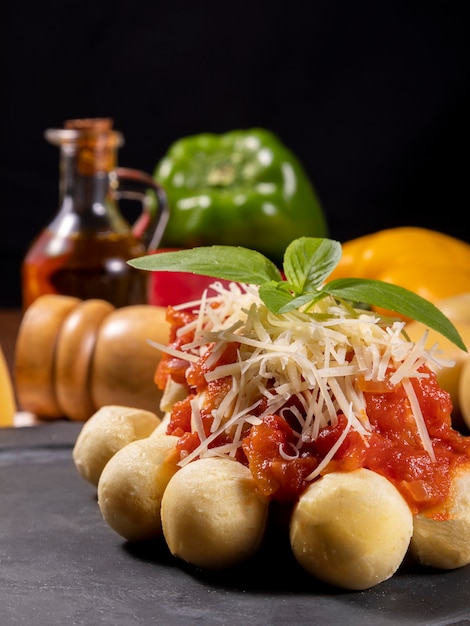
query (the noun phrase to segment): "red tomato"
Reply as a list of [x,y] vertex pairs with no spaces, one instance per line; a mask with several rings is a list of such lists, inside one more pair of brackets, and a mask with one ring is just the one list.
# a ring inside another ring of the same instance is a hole
[[[187,302],[200,299],[204,290],[210,287],[216,280],[227,286],[229,282],[205,276],[198,275],[186,272],[176,272],[156,271],[151,273],[149,281],[149,304],[160,306],[178,305]],[[168,252],[175,251],[175,249],[159,249],[154,253]]]

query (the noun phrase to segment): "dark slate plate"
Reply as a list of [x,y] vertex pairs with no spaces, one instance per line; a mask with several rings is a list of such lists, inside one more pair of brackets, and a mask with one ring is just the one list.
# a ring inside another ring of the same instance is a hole
[[163,540],[134,546],[122,541],[102,519],[96,501],[95,489],[78,476],[70,454],[81,425],[65,422],[55,422],[40,426],[0,430],[0,626],[26,625],[33,626],[165,625],[232,625],[305,624],[359,626],[455,625],[470,624],[470,567],[447,572],[404,567],[391,579],[369,590],[361,592],[340,591],[317,583],[297,567],[287,546],[274,537],[269,537],[257,558],[234,571],[213,574],[184,567],[169,555]]

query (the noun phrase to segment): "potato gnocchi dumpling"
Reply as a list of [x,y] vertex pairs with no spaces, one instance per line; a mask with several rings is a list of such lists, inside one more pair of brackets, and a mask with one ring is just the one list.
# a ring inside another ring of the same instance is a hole
[[300,497],[294,509],[290,525],[290,539],[293,553],[302,567],[319,579],[339,587],[356,590],[363,590],[384,581],[393,575],[401,564],[408,549],[413,530],[412,513],[406,502],[394,486],[385,477],[366,469],[360,469],[355,471],[330,473],[310,485]]
[[458,469],[453,479],[450,494],[444,505],[429,511],[424,511],[414,516],[413,524],[414,526],[410,549],[410,553],[423,565],[443,569],[453,569],[470,564],[470,467],[463,467]]
[[163,533],[170,551],[175,556],[195,566],[207,569],[227,568],[245,560],[256,553],[264,534],[268,511],[268,502],[260,494],[249,469],[243,465],[227,457],[214,457],[196,460],[186,465],[175,474],[169,483],[163,496],[161,511]]
[[177,437],[162,435],[158,437],[150,437],[131,442],[116,453],[105,466],[98,483],[97,491],[99,508],[104,518],[112,529],[128,541],[139,541],[161,536],[162,530],[160,513],[162,496],[171,478],[178,470],[177,457],[174,451]]
[[157,428],[161,420],[156,414],[146,410],[117,405],[109,405],[101,408],[85,422],[76,440],[73,451],[73,460],[80,475],[91,484],[97,486],[102,471],[105,465],[116,452],[132,441],[147,437]]

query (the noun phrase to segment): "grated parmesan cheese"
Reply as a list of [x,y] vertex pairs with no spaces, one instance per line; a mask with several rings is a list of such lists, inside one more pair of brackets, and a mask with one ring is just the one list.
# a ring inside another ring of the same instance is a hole
[[[393,372],[389,379],[393,385],[403,384],[424,450],[434,459],[432,444],[410,379],[426,375],[418,370],[425,363],[441,364],[436,347],[425,350],[426,334],[414,344],[403,337],[404,322],[398,321],[384,325],[375,313],[340,305],[335,299],[325,298],[306,311],[297,310],[275,315],[262,302],[255,287],[231,283],[228,288],[216,282],[211,287],[214,296],[205,291],[201,300],[174,307],[193,311],[198,317],[177,332],[181,335],[193,331],[195,339],[178,350],[155,344],[162,351],[195,364],[205,354],[206,382],[230,377],[230,388],[210,414],[213,419],[210,433],[206,436],[201,415],[207,399],[203,392],[191,400],[191,429],[199,435],[200,445],[179,462],[183,466],[198,457],[227,455],[233,456],[242,443],[242,437],[248,426],[260,423],[265,415],[281,414],[288,400],[296,399],[295,406],[288,409],[298,420],[296,449],[279,450],[283,458],[295,458],[304,442],[314,440],[323,427],[336,424],[339,411],[345,415],[347,424],[340,437],[308,479],[314,479],[331,460],[351,429],[355,430],[366,440],[372,429],[367,417],[365,398],[357,383],[358,377],[368,381],[384,381]],[[237,360],[231,364],[217,364],[227,345],[233,341],[239,346]],[[210,446],[223,433],[229,433],[232,441],[221,446]]]

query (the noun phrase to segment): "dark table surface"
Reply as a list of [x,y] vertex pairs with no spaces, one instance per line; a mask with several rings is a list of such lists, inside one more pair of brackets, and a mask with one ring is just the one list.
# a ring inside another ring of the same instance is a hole
[[[224,625],[309,624],[361,626],[386,626],[470,624],[470,567],[446,572],[404,567],[389,580],[369,590],[358,592],[341,591],[320,584],[299,569],[286,545],[276,537],[268,537],[258,556],[249,563],[229,572],[207,573],[183,566],[170,556],[162,540],[133,546],[125,542],[102,520],[96,500],[96,490],[79,476],[73,464],[72,449],[81,424],[58,420],[36,426],[0,429],[0,626],[26,625],[30,626],[161,625]],[[0,339],[10,363],[14,345],[12,337],[18,328],[20,313],[0,312]]]

